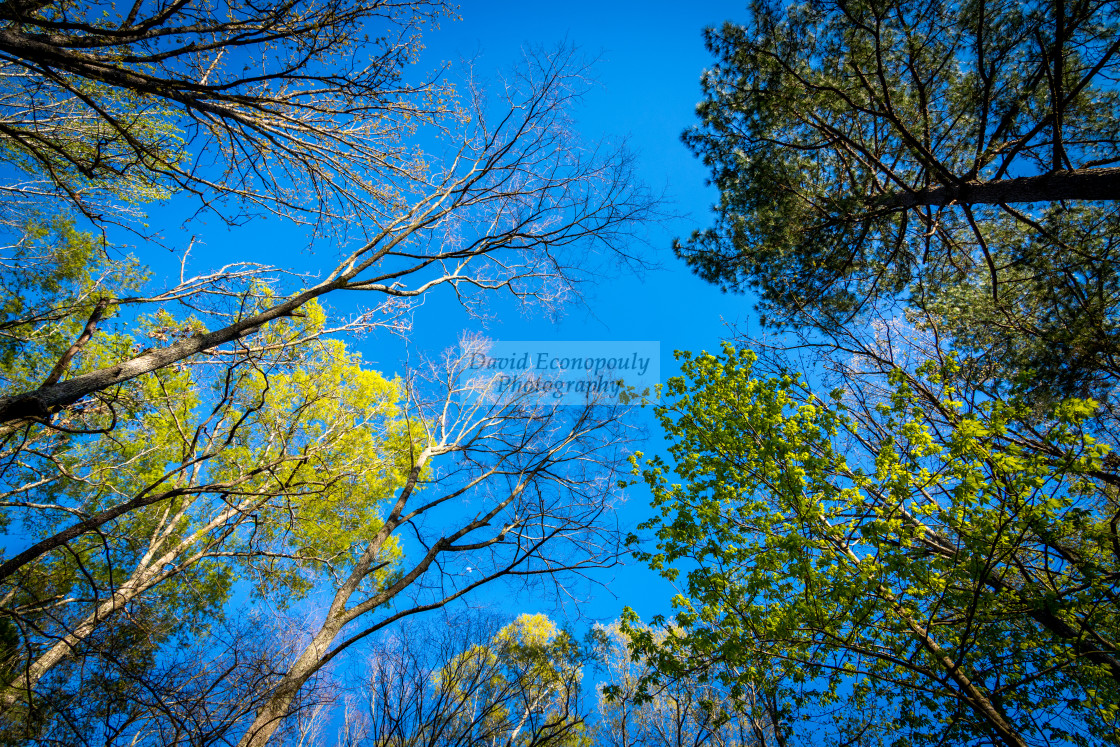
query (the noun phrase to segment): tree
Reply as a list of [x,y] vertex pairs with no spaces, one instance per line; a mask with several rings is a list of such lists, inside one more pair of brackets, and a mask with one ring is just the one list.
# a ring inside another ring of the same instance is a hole
[[[465,389],[451,380],[407,390],[365,369],[331,335],[394,326],[427,291],[446,285],[470,311],[494,290],[556,310],[604,255],[629,261],[623,241],[653,206],[622,149],[578,142],[569,115],[586,87],[586,70],[569,50],[530,54],[494,102],[469,74],[462,99],[444,98],[449,88],[405,81],[404,66],[416,47],[415,25],[443,12],[437,4],[327,0],[204,7],[180,2],[88,9],[70,3],[0,2],[0,158],[35,183],[10,183],[0,224],[7,233],[0,352],[0,510],[28,539],[1,561],[0,706],[19,739],[125,741],[269,741],[302,706],[323,669],[357,640],[499,579],[551,579],[614,562],[618,537],[609,520],[624,414],[594,406],[563,411],[524,401],[458,401]],[[132,258],[116,259],[101,238],[82,230],[128,219],[145,202],[186,190],[233,222],[260,208],[337,232],[345,248],[314,277],[243,262],[191,277],[185,257],[180,277],[155,287]],[[334,597],[308,641],[242,654],[240,635],[228,635],[227,655],[189,669],[204,651],[176,647],[219,630],[245,586],[272,605],[318,593]],[[350,319],[328,320],[320,299],[346,289],[372,291],[378,300]],[[478,576],[465,583],[450,568],[468,552]],[[455,512],[468,497],[483,508],[481,515]],[[381,19],[387,30],[369,43],[364,35]]]
[[710,169],[721,195],[716,225],[677,245],[677,251],[701,276],[729,290],[757,290],[767,323],[803,331],[833,331],[914,308],[937,316],[940,334],[955,341],[963,367],[974,352],[981,365],[1001,367],[1008,381],[1020,370],[1033,369],[1039,390],[1084,396],[1106,392],[1117,380],[1116,301],[1117,196],[1120,192],[1120,98],[1111,83],[1120,68],[1120,10],[1114,2],[1050,0],[1044,2],[841,0],[794,5],[763,1],[752,3],[748,23],[705,32],[717,64],[705,75],[701,122],[683,139]]
[[[111,689],[108,712],[135,714],[113,738],[126,740],[151,733],[193,735],[192,721],[183,722],[181,699],[200,698],[215,715],[204,730],[216,737],[248,727],[245,744],[262,744],[296,711],[315,675],[357,641],[411,616],[439,608],[499,579],[552,580],[614,562],[618,537],[610,525],[611,493],[626,436],[621,408],[545,406],[529,392],[494,396],[463,375],[479,346],[474,342],[437,372],[442,379],[412,386],[411,401],[402,401],[399,386],[359,367],[336,342],[312,348],[273,344],[238,364],[218,367],[211,392],[200,384],[213,368],[163,369],[117,400],[131,403],[111,437],[73,443],[66,433],[50,430],[28,434],[7,464],[5,478],[21,487],[9,492],[9,509],[41,535],[67,515],[110,517],[89,533],[58,532],[22,554],[8,579],[4,615],[16,635],[4,654],[8,673],[0,707],[23,734],[72,730],[102,701],[68,698],[89,677]],[[219,624],[237,578],[250,580],[260,598],[281,607],[320,589],[334,596],[310,641],[302,637],[289,654],[260,662],[230,646],[234,661],[199,694],[199,682],[177,683],[181,668],[167,664],[168,650],[184,637],[202,636]],[[573,728],[527,706],[528,724],[537,736]],[[320,322],[312,316],[275,327],[263,341],[283,331],[297,339]],[[528,702],[553,702],[552,681],[538,672],[541,690],[517,686]],[[172,698],[157,709],[137,694],[137,688]]]
[[[667,383],[668,402],[660,412],[681,484],[671,484],[666,463],[656,457],[645,461],[643,474],[661,511],[645,528],[655,531],[657,547],[641,555],[670,579],[686,569],[686,593],[677,604],[680,632],[660,643],[638,637],[638,642],[666,677],[698,663],[715,664],[733,691],[755,686],[776,694],[787,725],[796,730],[796,716],[845,739],[902,743],[1045,744],[1056,738],[1082,744],[1118,739],[1120,545],[1116,544],[1117,484],[1109,449],[1093,435],[1094,401],[1067,398],[1043,410],[1021,389],[1003,393],[955,387],[952,357],[910,369],[895,367],[879,391],[867,385],[822,396],[796,375],[756,376],[754,354],[727,346],[721,355],[683,356],[683,375]],[[842,722],[828,723],[844,705]]]
[[[135,628],[117,628],[115,636],[99,637],[82,658],[80,667],[74,667],[66,677],[53,677],[36,692],[36,708],[23,719],[6,718],[0,736],[2,744],[134,745],[139,744],[180,745],[192,747],[229,744],[246,717],[267,697],[278,675],[289,641],[284,630],[257,615],[238,622],[227,621],[213,622],[197,637],[174,637],[174,645],[156,644]],[[320,707],[328,692],[308,687],[294,710],[299,717]]]
[[[591,569],[616,563],[620,540],[611,522],[613,487],[618,481],[627,435],[625,408],[602,406],[590,400],[583,407],[544,402],[533,392],[499,388],[497,379],[480,382],[467,376],[473,355],[485,350],[478,341],[467,341],[460,353],[447,356],[431,373],[427,393],[414,387],[412,417],[422,434],[403,485],[387,504],[382,525],[364,540],[357,556],[339,572],[320,622],[242,738],[241,747],[256,747],[268,742],[304,683],[355,643],[403,619],[443,607],[481,587],[503,580],[560,584]],[[382,575],[400,546],[405,557],[389,577]]]
[[439,619],[437,626],[407,625],[371,650],[362,701],[349,707],[339,743],[354,747],[404,747],[430,745],[537,747],[583,744],[586,718],[581,699],[582,654],[576,642],[543,614],[524,614],[504,626],[484,614],[465,612]]
[[667,633],[643,626],[635,620],[594,627],[592,634],[596,656],[606,678],[597,690],[599,718],[594,730],[595,744],[600,747],[687,747],[762,747],[774,743],[776,714],[766,708],[753,691],[745,698],[735,698],[715,679],[709,680],[705,671],[679,672],[656,683],[652,682],[654,673],[648,663],[639,661],[631,635],[655,647],[664,642]]
[[1118,98],[1110,82],[1119,66],[1115,7],[1108,3],[890,2],[753,3],[749,23],[707,33],[719,63],[706,76],[702,124],[684,136],[722,190],[715,229],[697,233],[677,250],[702,276],[730,290],[757,290],[766,324],[792,334],[751,343],[758,355],[728,346],[720,356],[685,357],[683,377],[670,381],[662,422],[672,442],[673,465],[654,458],[642,466],[662,513],[649,524],[658,545],[643,556],[667,576],[688,578],[678,611],[681,635],[634,638],[662,678],[713,665],[726,685],[772,695],[784,732],[856,743],[1032,743],[1115,741],[1117,669],[1116,413],[1107,395],[1116,384],[1115,266]]
[[[146,297],[110,295],[114,288],[93,286],[74,290],[82,302],[40,296],[20,307],[35,308],[35,315],[13,318],[10,329],[34,328],[44,308],[59,330],[71,329],[73,344],[60,341],[58,332],[34,338],[45,345],[18,375],[9,379],[13,388],[32,389],[26,394],[7,397],[10,435],[20,432],[16,426],[30,422],[55,427],[66,420],[81,419],[85,430],[113,428],[113,398],[100,393],[172,364],[199,359],[206,352],[210,361],[226,364],[255,351],[243,341],[266,325],[306,313],[305,304],[335,290],[368,290],[391,297],[381,307],[332,329],[324,324],[284,343],[295,349],[326,333],[377,325],[381,312],[401,312],[395,305],[440,285],[450,285],[466,304],[476,299],[473,291],[506,289],[519,297],[555,304],[581,275],[562,255],[572,245],[601,241],[614,249],[629,225],[649,208],[649,203],[631,183],[624,154],[582,154],[568,149],[566,110],[578,92],[570,89],[565,68],[572,58],[563,55],[529,64],[521,91],[512,85],[506,89],[513,112],[491,130],[481,119],[465,124],[465,141],[452,170],[414,187],[437,187],[386,227],[380,237],[346,257],[327,280],[285,299],[258,279],[265,268],[235,266],[203,277],[183,278],[172,289]],[[64,381],[60,379],[98,332],[98,322],[120,307],[184,302],[196,314],[186,323],[169,318],[149,333],[156,341],[171,342],[160,349],[139,351],[119,341],[114,359],[92,366]],[[8,575],[29,561],[129,511],[161,500],[164,492],[154,492],[86,516],[0,565],[0,576]],[[417,287],[403,286],[409,274],[421,276]],[[101,400],[95,408],[79,401],[90,394]],[[207,319],[223,325],[217,332],[205,332]],[[476,231],[476,219],[487,227]]]
[[[378,526],[382,502],[399,486],[411,444],[400,408],[401,386],[367,370],[337,342],[301,347],[294,361],[283,337],[299,339],[322,321],[314,303],[302,323],[280,325],[263,336],[266,350],[214,371],[207,366],[161,371],[116,399],[122,422],[107,439],[80,440],[56,429],[29,433],[4,463],[4,478],[17,487],[5,495],[7,517],[43,539],[10,561],[2,619],[18,631],[19,646],[7,656],[12,671],[0,693],[0,712],[17,708],[44,718],[36,701],[43,679],[66,662],[98,662],[121,675],[120,654],[107,655],[98,640],[121,634],[142,638],[132,646],[155,651],[172,639],[199,634],[215,626],[238,578],[254,580],[258,595],[274,598],[279,606],[298,600]],[[52,532],[71,517],[102,516],[93,533]]]

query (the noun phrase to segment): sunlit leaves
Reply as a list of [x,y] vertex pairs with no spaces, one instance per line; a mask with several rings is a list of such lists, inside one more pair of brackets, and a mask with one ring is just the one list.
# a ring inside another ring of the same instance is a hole
[[[921,366],[919,375],[893,373],[890,392],[866,409],[852,409],[843,394],[823,399],[796,376],[756,377],[754,353],[726,346],[720,355],[682,356],[682,375],[669,381],[660,421],[670,439],[671,464],[655,456],[640,465],[659,514],[644,526],[655,535],[657,548],[637,553],[666,576],[685,575],[685,594],[674,602],[685,634],[669,648],[647,639],[645,652],[659,652],[664,675],[700,662],[714,663],[731,686],[778,687],[788,706],[818,718],[821,698],[851,701],[874,696],[897,718],[863,726],[889,740],[979,740],[989,729],[975,709],[992,700],[1029,741],[1056,732],[1074,740],[1115,734],[1115,715],[1099,705],[1053,708],[1046,703],[1088,703],[1087,690],[1117,692],[1118,683],[1107,665],[1120,621],[1115,603],[1120,561],[1107,539],[1117,506],[1114,490],[1100,479],[1108,449],[1085,430],[1098,405],[1090,400],[1065,399],[1040,418],[1035,402],[1015,396],[986,402],[961,413],[949,385],[954,364]],[[943,662],[948,655],[981,691],[965,710]],[[948,724],[904,719],[903,713],[958,711]],[[916,388],[942,396],[936,419]]]

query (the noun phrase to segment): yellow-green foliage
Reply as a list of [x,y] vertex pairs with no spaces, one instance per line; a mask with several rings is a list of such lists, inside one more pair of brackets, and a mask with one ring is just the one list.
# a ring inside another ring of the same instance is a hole
[[465,721],[459,726],[477,735],[486,735],[485,740],[515,745],[530,744],[535,728],[563,735],[555,744],[572,746],[585,744],[585,729],[570,709],[582,675],[575,641],[544,614],[522,614],[513,622],[500,629],[489,642],[475,645],[446,663],[435,675],[433,685],[449,699],[463,704],[458,718]]
[[[61,216],[35,216],[22,223],[18,239],[0,257],[0,310],[0,374],[7,390],[16,391],[37,386],[61,355],[75,340],[101,296],[116,297],[139,287],[147,277],[134,258],[110,259],[105,256],[105,248],[94,234],[77,230],[72,219]],[[104,347],[112,345],[102,336],[94,343]]]
[[[144,557],[172,553],[171,565],[183,570],[142,597],[175,617],[170,633],[181,633],[219,611],[239,579],[279,606],[310,592],[321,575],[344,573],[382,525],[386,502],[403,483],[422,444],[422,431],[408,421],[402,384],[369,369],[339,341],[310,341],[291,349],[284,346],[322,328],[323,310],[311,303],[306,316],[273,325],[252,340],[266,351],[232,367],[195,363],[161,369],[118,390],[112,406],[118,422],[111,434],[76,437],[54,434],[40,445],[46,453],[25,460],[30,468],[55,475],[50,490],[54,501],[90,515],[144,495],[170,493],[169,497],[124,514],[101,531],[70,542],[71,553],[51,555],[27,569],[42,593],[65,594],[88,583],[76,559],[98,584],[120,583]],[[393,580],[402,551],[391,537],[378,560],[385,565],[366,581],[380,588]],[[26,528],[43,536],[72,521],[67,513],[21,513]],[[198,324],[161,313],[142,321],[141,331],[159,329],[168,334],[193,334]],[[104,344],[91,344],[86,364],[94,366],[109,354]]]
[[[779,683],[792,705],[877,697],[885,713],[900,713],[898,723],[884,718],[873,728],[914,743],[943,738],[942,728],[959,741],[986,732],[970,711],[941,721],[958,700],[955,688],[943,688],[944,664],[915,638],[912,621],[931,635],[1023,731],[1078,740],[1085,734],[1116,738],[1114,701],[1120,690],[1108,671],[1087,658],[1080,644],[1060,631],[1083,629],[1113,645],[1120,641],[1120,611],[1114,603],[1120,567],[1110,523],[1119,509],[1114,490],[1098,478],[1109,449],[1091,433],[1096,402],[1080,399],[1061,400],[1040,416],[1036,401],[1016,396],[981,398],[966,409],[951,386],[953,360],[890,375],[885,396],[853,410],[841,391],[824,400],[798,377],[755,377],[755,354],[727,346],[720,355],[682,356],[682,376],[669,380],[659,417],[671,443],[672,461],[640,458],[634,463],[653,492],[658,515],[644,526],[655,533],[657,549],[638,554],[670,579],[685,573],[686,593],[673,601],[686,634],[681,648],[663,653],[667,671],[686,671],[691,657],[718,657],[740,690],[766,676]],[[658,642],[646,637],[645,648],[655,652]]]

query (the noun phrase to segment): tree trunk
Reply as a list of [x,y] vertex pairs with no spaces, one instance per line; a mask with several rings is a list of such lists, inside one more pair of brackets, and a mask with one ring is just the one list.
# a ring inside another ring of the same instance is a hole
[[299,691],[321,666],[322,659],[344,624],[341,618],[328,613],[328,617],[314,638],[287,672],[267,702],[258,710],[253,722],[237,747],[263,747],[267,744],[285,716]]
[[1120,167],[1056,171],[1045,175],[1007,179],[990,182],[971,181],[958,185],[937,187],[906,193],[895,193],[878,198],[877,203],[883,207],[906,208],[921,206],[946,206],[952,204],[993,204],[1047,202],[1066,200],[1120,200]]
[[[162,550],[163,540],[153,542],[127,581],[112,593],[110,598],[99,605],[65,636],[58,640],[34,661],[27,665],[13,683],[0,691],[0,715],[23,699],[28,698],[40,680],[55,666],[72,655],[76,648],[105,621],[116,614],[130,602],[171,576],[193,565],[206,555],[200,552],[185,559],[179,559],[195,541],[236,516],[243,516],[258,505],[258,501],[249,501],[244,504],[226,509],[190,535],[166,550]],[[177,560],[181,560],[174,571],[162,570]],[[180,511],[180,516],[186,509],[185,505]]]

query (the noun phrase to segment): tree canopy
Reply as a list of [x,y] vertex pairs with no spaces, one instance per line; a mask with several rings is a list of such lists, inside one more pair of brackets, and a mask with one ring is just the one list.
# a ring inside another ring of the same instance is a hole
[[[708,664],[734,689],[757,688],[775,697],[792,733],[822,729],[833,738],[897,744],[1045,744],[1056,738],[1082,744],[1116,740],[1120,675],[1117,587],[1120,577],[1120,547],[1116,540],[1117,476],[1103,464],[1110,451],[1088,428],[1095,402],[1067,399],[1042,412],[1019,392],[1000,399],[968,397],[952,385],[951,364],[928,363],[912,374],[896,369],[882,395],[865,399],[838,390],[821,394],[798,377],[756,375],[754,354],[727,346],[720,355],[683,356],[682,376],[669,381],[660,418],[671,443],[672,463],[653,456],[642,467],[660,513],[644,527],[654,532],[656,549],[638,553],[669,578],[682,577],[685,594],[675,602],[682,630],[660,643],[639,634],[636,639],[668,678]],[[842,720],[828,723],[832,708],[840,709]]]
[[236,223],[254,209],[335,230],[378,211],[370,199],[392,200],[386,182],[412,168],[404,140],[414,128],[408,121],[429,119],[449,106],[445,93],[426,81],[407,81],[404,74],[419,45],[419,28],[446,13],[440,3],[369,0],[205,4],[177,2],[84,4],[13,0],[0,5],[0,67],[4,71],[0,108],[0,159],[22,171],[27,181],[5,190],[5,208],[20,200],[56,197],[96,222],[122,222],[121,203],[141,203],[187,190]]
[[505,625],[477,613],[463,613],[438,620],[437,625],[404,627],[405,634],[372,650],[365,678],[368,700],[347,712],[339,742],[372,747],[417,747],[435,744],[475,745],[502,744],[511,747],[574,747],[585,744],[586,724],[580,695],[585,658],[578,642],[542,613],[522,614]]
[[[470,333],[439,357],[417,349],[412,312],[434,293],[452,297],[469,317],[497,296],[553,314],[605,265],[643,266],[630,241],[658,211],[625,146],[580,137],[574,114],[589,89],[590,68],[570,46],[524,50],[521,63],[488,85],[473,63],[417,71],[421,34],[450,11],[440,0],[145,0],[99,3],[0,0],[0,602],[0,743],[201,745],[332,744],[364,745],[765,747],[799,742],[902,746],[1120,744],[1120,272],[1120,3],[1116,0],[753,0],[742,19],[705,35],[716,63],[704,76],[698,124],[683,136],[719,191],[714,225],[675,245],[680,259],[721,290],[755,294],[765,337],[741,335],[715,353],[684,353],[655,413],[669,444],[663,455],[634,454],[636,394],[613,404],[543,400],[502,372],[476,370],[490,343]],[[652,495],[654,514],[629,537],[631,554],[680,587],[667,615],[644,624],[632,613],[581,638],[538,611],[627,557],[617,504],[637,484]],[[268,257],[231,255],[201,270],[185,246],[176,273],[146,269],[165,229],[144,213],[169,198],[232,229],[261,216],[293,230]],[[358,333],[403,335],[408,362],[389,374],[376,336],[357,354]],[[476,606],[513,585],[535,608],[488,614]],[[370,299],[343,316],[338,299]]]
[[[626,241],[654,205],[623,148],[579,141],[571,115],[588,86],[586,66],[571,48],[529,52],[499,87],[488,89],[468,71],[454,73],[461,89],[410,70],[423,26],[446,12],[441,3],[340,1],[201,4],[177,1],[146,3],[0,2],[0,293],[0,525],[8,534],[0,566],[0,740],[21,743],[263,744],[285,739],[320,703],[328,666],[380,632],[506,581],[546,591],[617,560],[620,544],[612,513],[629,429],[625,408],[553,407],[516,395],[478,399],[462,385],[464,362],[485,343],[465,337],[462,349],[388,376],[370,369],[345,335],[381,330],[407,334],[410,310],[429,293],[447,291],[471,314],[495,292],[550,312],[560,309],[604,256],[629,262]],[[110,243],[118,223],[134,229],[141,255],[158,245],[142,222],[146,205],[174,196],[235,226],[258,212],[295,226],[291,254],[320,241],[320,265],[303,275],[277,250],[275,266],[232,255],[226,265],[195,272],[186,251],[177,277],[154,275]],[[562,711],[574,669],[549,670],[566,644],[540,639],[540,621],[502,632],[500,661],[480,668],[510,676],[497,734],[567,734],[581,724]],[[351,290],[375,299],[348,317],[333,313],[328,298]]]
[[720,193],[716,225],[677,245],[677,251],[701,276],[727,289],[757,291],[765,320],[774,325],[830,331],[911,309],[935,313],[943,335],[954,338],[962,355],[973,352],[1012,370],[1032,368],[1044,387],[1068,393],[1100,392],[1116,380],[1116,198],[1120,193],[1120,103],[1114,83],[1120,68],[1120,9],[1113,2],[1046,2],[834,0],[808,3],[753,2],[744,24],[730,23],[705,35],[717,63],[704,75],[700,123],[684,135],[685,143],[705,162]]
[[800,4],[753,2],[744,20],[705,35],[717,63],[703,77],[705,99],[684,142],[704,161],[720,194],[715,225],[676,247],[695,272],[726,290],[754,292],[771,338],[743,337],[716,354],[685,355],[659,414],[672,455],[636,461],[660,512],[644,526],[655,546],[636,549],[656,570],[683,583],[673,634],[660,642],[633,628],[633,642],[655,666],[650,677],[663,682],[698,670],[773,704],[784,736],[862,744],[1027,744],[1116,742],[1118,674],[1117,419],[1112,397],[1118,381],[1116,251],[1120,237],[1120,103],[1115,84],[1120,65],[1120,12],[1109,2],[923,2],[825,0]]

